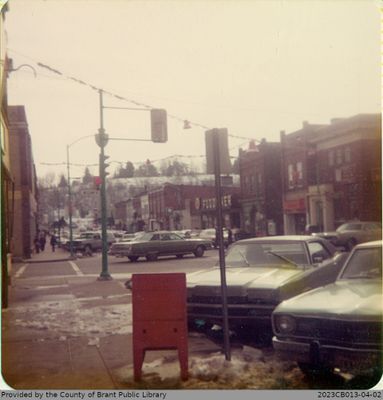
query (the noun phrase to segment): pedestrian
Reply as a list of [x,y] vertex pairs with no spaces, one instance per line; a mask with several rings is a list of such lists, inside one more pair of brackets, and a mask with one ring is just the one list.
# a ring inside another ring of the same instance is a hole
[[40,245],[38,237],[36,236],[34,240],[35,252],[36,254],[40,252]]
[[53,233],[51,236],[50,243],[52,248],[52,252],[55,252],[55,247],[57,244],[57,240],[55,235]]
[[45,246],[46,242],[45,234],[43,233],[40,237],[39,241],[40,245],[40,250],[43,251],[45,250]]

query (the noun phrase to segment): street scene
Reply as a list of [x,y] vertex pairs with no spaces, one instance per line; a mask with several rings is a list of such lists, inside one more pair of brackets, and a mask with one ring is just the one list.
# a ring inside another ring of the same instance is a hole
[[146,2],[81,0],[13,0],[1,2],[1,216],[1,306],[1,390],[107,390],[105,397],[114,397],[113,391],[147,390],[145,397],[155,397],[155,390],[240,390],[238,396],[264,391],[365,391],[382,389],[382,226],[380,61],[380,11],[375,1],[313,2],[290,1]]

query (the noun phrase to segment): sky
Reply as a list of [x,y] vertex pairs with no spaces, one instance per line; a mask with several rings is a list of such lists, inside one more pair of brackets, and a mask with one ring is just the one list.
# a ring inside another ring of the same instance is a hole
[[[206,0],[150,1],[94,0],[10,0],[6,20],[8,56],[13,59],[14,68],[26,63],[35,68],[24,67],[10,74],[8,82],[8,101],[10,105],[24,105],[32,138],[34,159],[39,177],[51,172],[66,174],[67,144],[69,149],[72,176],[82,176],[87,164],[94,175],[98,175],[97,168],[99,149],[93,137],[100,127],[99,88],[106,92],[103,97],[104,106],[138,108],[142,110],[103,109],[104,127],[109,137],[132,139],[150,139],[150,107],[166,109],[168,114],[168,143],[137,141],[109,141],[104,152],[110,156],[111,170],[128,161],[140,163],[148,159],[158,165],[172,155],[187,156],[180,160],[197,165],[205,160],[205,130],[212,128],[228,128],[230,154],[237,157],[239,148],[247,145],[248,139],[279,141],[280,131],[292,132],[301,128],[303,121],[327,124],[333,118],[348,117],[361,113],[377,113],[381,111],[381,94],[380,25],[379,2],[372,0],[314,0],[310,1]],[[183,120],[190,120],[191,129],[183,130]]]

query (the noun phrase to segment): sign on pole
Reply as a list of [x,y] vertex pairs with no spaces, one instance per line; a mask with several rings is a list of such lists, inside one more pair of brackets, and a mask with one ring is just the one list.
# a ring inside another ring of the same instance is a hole
[[[218,151],[220,162],[220,173],[225,174],[231,174],[231,165],[228,147],[228,132],[227,128],[222,128],[218,129],[212,129],[205,132],[206,154],[206,172],[209,174],[215,174],[214,165],[214,154]],[[213,137],[215,132],[217,132],[218,138],[218,150]]]

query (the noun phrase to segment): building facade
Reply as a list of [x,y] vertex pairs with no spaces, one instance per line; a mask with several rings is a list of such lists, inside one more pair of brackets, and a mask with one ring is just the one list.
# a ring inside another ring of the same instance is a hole
[[[149,229],[168,229],[172,230],[189,229],[204,229],[216,226],[216,211],[215,186],[182,185],[166,184],[163,187],[152,191],[148,193],[149,201]],[[239,202],[240,188],[231,186],[222,186],[222,197],[223,223],[225,227],[239,227],[240,223],[240,207]]]
[[37,186],[35,166],[33,160],[31,138],[29,132],[25,110],[23,106],[8,106],[9,133],[10,139],[10,152],[11,166],[14,178],[14,219],[12,255],[14,259],[29,258],[31,257],[33,242],[38,230],[37,205]]
[[301,130],[288,134],[281,132],[283,193],[283,206],[284,234],[301,234],[311,230],[322,231],[333,230],[346,221],[355,219],[377,221],[381,221],[381,116],[377,114],[361,114],[349,118],[333,119],[329,125],[312,125],[304,122]]
[[242,224],[241,229],[252,236],[258,236],[277,235],[283,233],[282,200],[281,156],[281,147],[280,143],[269,143],[263,140],[257,145],[251,141],[248,150],[239,150],[239,161],[241,189],[241,200]]

